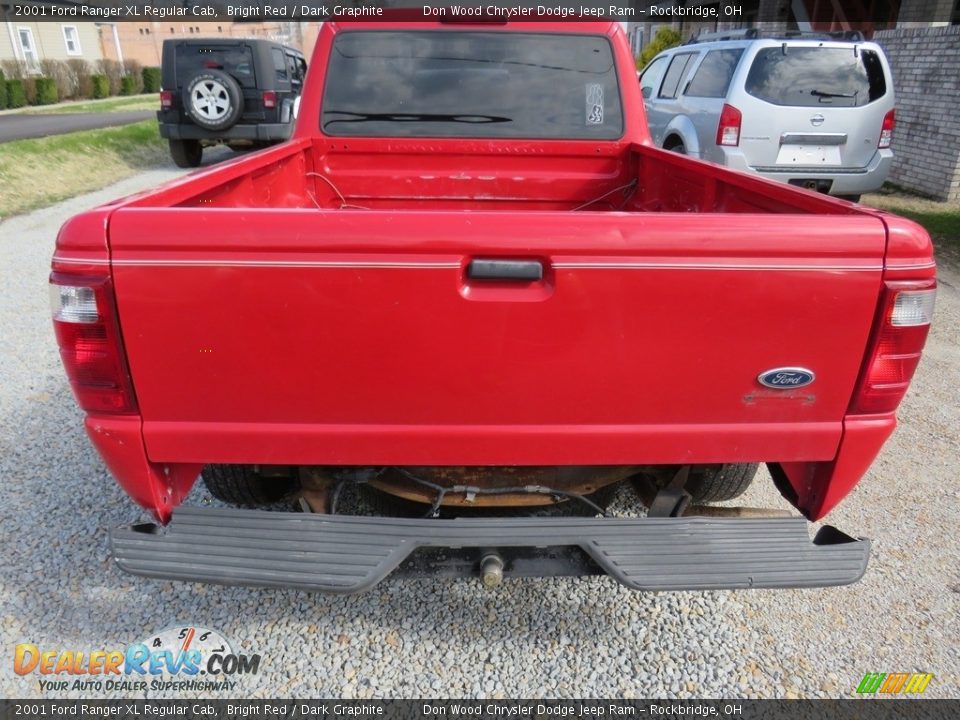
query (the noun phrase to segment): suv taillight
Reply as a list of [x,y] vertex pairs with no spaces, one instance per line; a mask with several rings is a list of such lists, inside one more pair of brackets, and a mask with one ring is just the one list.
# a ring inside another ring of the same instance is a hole
[[97,414],[130,414],[138,411],[121,343],[111,283],[109,277],[91,277],[54,272],[50,278],[51,301],[54,329],[64,367],[77,401],[84,411]]
[[716,137],[716,144],[723,146],[738,146],[740,137],[742,118],[742,113],[736,108],[728,104],[724,104],[721,113],[718,125]]
[[262,101],[264,108],[271,109],[276,107],[277,101],[277,96],[276,92],[272,91],[264,91],[262,94]]
[[891,147],[892,143],[893,134],[895,127],[895,110],[891,109],[884,117],[878,144],[878,148],[882,149]]
[[857,414],[887,413],[895,410],[903,398],[919,362],[929,329],[934,307],[936,290],[934,280],[914,282],[887,282],[882,299],[882,316],[871,342],[868,359],[851,406],[851,412]]
[[167,90],[162,90],[160,93],[160,101],[162,109],[170,109],[173,107],[174,97],[174,92]]

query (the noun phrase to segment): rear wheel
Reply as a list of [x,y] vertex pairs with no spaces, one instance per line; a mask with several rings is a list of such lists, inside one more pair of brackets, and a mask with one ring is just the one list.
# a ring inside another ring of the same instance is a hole
[[744,493],[752,481],[759,467],[758,462],[748,464],[732,464],[691,468],[690,475],[686,489],[691,494],[693,503],[716,502],[734,499]]
[[205,484],[212,497],[232,505],[255,507],[273,504],[292,497],[299,489],[299,482],[294,477],[264,477],[256,473],[252,466],[236,465],[209,465],[204,468],[202,475]]
[[849,194],[845,195],[838,195],[837,197],[844,200],[855,203],[859,203],[861,196],[860,194]]
[[672,136],[664,143],[664,149],[684,155],[687,155],[685,145],[682,139],[676,136]]
[[201,164],[203,148],[198,140],[184,140],[170,139],[169,142],[170,153],[176,165],[182,168],[193,168],[197,167]]
[[235,78],[225,72],[213,69],[205,69],[195,74],[185,85],[182,97],[183,106],[192,121],[199,126],[211,131],[221,131],[233,126],[239,119],[243,109],[243,95],[240,86]]

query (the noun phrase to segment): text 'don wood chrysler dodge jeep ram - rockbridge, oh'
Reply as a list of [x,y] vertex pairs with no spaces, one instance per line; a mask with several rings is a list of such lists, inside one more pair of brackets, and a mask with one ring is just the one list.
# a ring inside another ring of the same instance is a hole
[[[630,48],[619,23],[455,23],[450,22],[324,23],[308,72],[294,134],[288,142],[76,216],[63,226],[52,262],[53,321],[63,361],[92,442],[121,487],[156,520],[113,530],[110,543],[118,567],[146,577],[343,592],[363,591],[390,574],[478,575],[490,586],[507,576],[607,574],[631,588],[649,590],[810,587],[853,583],[865,572],[871,544],[824,525],[811,541],[807,524],[825,517],[858,483],[896,426],[895,413],[920,359],[935,300],[935,268],[928,234],[905,219],[656,148],[650,139]],[[762,462],[796,514],[709,505],[741,494]],[[648,510],[630,515],[609,510],[613,491],[636,493]],[[217,504],[182,503],[201,473]]]

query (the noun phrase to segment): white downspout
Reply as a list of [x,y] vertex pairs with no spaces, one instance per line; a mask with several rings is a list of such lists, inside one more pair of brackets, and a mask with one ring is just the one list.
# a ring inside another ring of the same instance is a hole
[[797,22],[798,29],[802,31],[812,31],[813,28],[804,3],[800,0],[793,0],[791,7]]
[[117,26],[117,23],[111,23],[112,31],[118,62],[123,66],[124,62],[122,52]]
[[10,21],[5,22],[8,32],[14,57],[15,60],[20,61],[21,59],[18,54],[18,46],[19,48],[18,38]]

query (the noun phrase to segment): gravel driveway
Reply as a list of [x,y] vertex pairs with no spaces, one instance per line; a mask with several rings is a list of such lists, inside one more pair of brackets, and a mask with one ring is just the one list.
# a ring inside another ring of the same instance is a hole
[[[164,170],[145,173],[108,189],[0,223],[0,332],[0,513],[0,617],[0,680],[4,697],[56,695],[40,691],[36,675],[17,677],[10,661],[15,643],[32,642],[48,649],[113,649],[174,623],[192,623],[219,630],[243,649],[263,655],[260,675],[242,677],[232,696],[454,697],[471,696],[701,697],[850,696],[865,672],[933,672],[926,696],[960,697],[960,484],[956,478],[960,422],[960,272],[942,267],[936,320],[920,372],[901,411],[902,426],[864,482],[828,519],[843,530],[874,539],[874,555],[864,580],[853,587],[817,590],[634,594],[605,578],[509,581],[497,592],[483,592],[476,581],[385,582],[367,595],[342,597],[149,581],[119,573],[108,558],[107,528],[143,517],[112,481],[88,443],[59,362],[49,321],[46,278],[57,227],[72,214],[117,196],[152,186],[178,173]],[[743,500],[751,506],[786,507],[764,473]],[[205,500],[199,488],[190,502]]]

